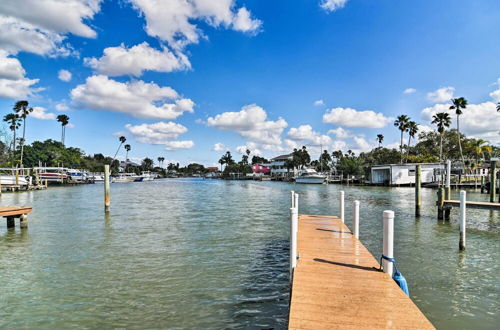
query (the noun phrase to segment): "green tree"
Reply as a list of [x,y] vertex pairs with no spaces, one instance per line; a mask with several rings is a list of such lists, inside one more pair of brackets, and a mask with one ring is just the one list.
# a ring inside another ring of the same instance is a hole
[[126,151],[126,157],[125,161],[128,162],[128,154],[131,149],[131,145],[130,144],[126,144],[124,147],[124,148]]
[[14,106],[13,109],[18,115],[19,117],[23,119],[23,131],[21,147],[21,151],[20,162],[22,168],[23,166],[23,162],[24,146],[25,142],[26,122],[27,117],[33,110],[33,108],[29,107],[29,105],[28,101],[23,100],[21,101],[17,101]]
[[406,115],[402,115],[398,116],[394,123],[394,126],[398,128],[401,132],[400,150],[401,154],[401,164],[403,161],[403,139],[404,131],[405,133],[408,129],[408,123],[411,119]]
[[124,143],[126,142],[126,138],[124,136],[120,136],[119,138],[119,142],[120,142],[119,146],[113,158],[114,159],[116,159],[116,157],[120,149],[123,144]]
[[16,133],[21,124],[18,116],[17,113],[10,113],[6,115],[5,115],[2,121],[7,122],[8,126],[9,124],[9,128],[13,133],[13,139],[12,143],[13,147],[12,149],[14,154],[15,154],[16,148]]
[[458,97],[460,98],[455,98],[451,100],[452,104],[449,109],[451,110],[455,110],[455,114],[457,115],[457,132],[458,142],[461,158],[464,168],[465,170],[465,162],[463,154],[461,142],[461,138],[459,126],[459,118],[460,116],[466,108],[468,103],[466,99],[463,97]]
[[141,167],[144,171],[148,171],[151,170],[154,164],[153,160],[147,157],[143,159],[141,163]]
[[408,158],[410,150],[411,142],[411,138],[414,138],[415,136],[418,132],[418,127],[417,123],[413,121],[409,121],[408,124],[407,129],[409,134],[408,143],[407,158]]
[[378,147],[380,148],[384,138],[384,135],[381,134],[377,134]]
[[330,170],[330,166],[329,165],[332,160],[331,156],[330,155],[327,150],[324,150],[319,159],[319,168],[317,168],[321,171],[328,171]]
[[61,123],[62,130],[61,135],[61,142],[64,146],[65,142],[65,129],[67,124],[68,126],[69,122],[69,118],[67,115],[61,114],[63,115],[58,115],[56,119],[57,119],[57,121]]
[[443,144],[443,135],[445,131],[445,129],[450,127],[451,123],[451,118],[449,114],[447,113],[442,112],[440,113],[436,113],[432,118],[432,124],[436,124],[437,125],[437,129],[440,135],[440,145],[439,158],[439,162],[443,161],[442,160]]

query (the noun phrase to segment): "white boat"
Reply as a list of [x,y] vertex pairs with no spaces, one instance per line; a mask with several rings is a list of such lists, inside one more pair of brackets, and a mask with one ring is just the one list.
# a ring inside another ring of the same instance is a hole
[[313,169],[306,169],[302,171],[298,174],[300,175],[295,178],[295,182],[301,184],[322,184],[326,181],[326,176],[321,174],[320,174]]
[[67,172],[69,181],[76,182],[82,182],[86,181],[88,175],[86,171],[77,169],[68,169]]
[[67,172],[68,168],[58,167],[37,167],[33,168],[35,174],[42,182],[46,180],[49,182],[63,182],[67,180],[68,176]]
[[[2,186],[11,186],[16,185],[16,176],[14,175],[0,175],[0,182]],[[23,186],[28,185],[29,183],[25,176],[20,176],[19,175],[17,184]]]
[[143,171],[141,175],[142,179],[143,177],[142,181],[153,181],[154,179],[154,174],[153,174],[149,171]]
[[104,175],[100,173],[91,173],[93,174],[89,174],[89,179],[95,183],[104,183]]
[[141,177],[139,176],[134,173],[122,173],[117,176],[118,177],[113,177],[112,182],[120,183],[129,182],[133,182],[137,180]]

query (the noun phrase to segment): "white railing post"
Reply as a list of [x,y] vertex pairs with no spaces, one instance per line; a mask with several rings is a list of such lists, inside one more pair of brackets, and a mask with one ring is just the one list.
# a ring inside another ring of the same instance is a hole
[[343,223],[344,221],[344,210],[345,212],[344,203],[344,195],[345,195],[344,191],[340,191],[340,218]]
[[353,233],[354,237],[359,239],[359,212],[360,202],[356,200],[356,201],[353,202]]
[[463,191],[460,191],[460,235],[459,246],[459,250],[465,250],[466,242],[466,191],[461,190]]
[[298,210],[295,208],[290,208],[291,219],[290,220],[290,280],[292,280],[293,272],[294,268],[296,267],[297,259],[297,248],[298,214]]
[[294,193],[294,207],[297,211],[298,214],[299,208],[299,195],[298,193]]
[[296,206],[294,204],[295,200],[294,202],[295,196],[294,198],[295,193],[292,189],[291,194],[291,206],[292,208]]
[[[390,258],[394,258],[393,250],[394,236],[394,211],[387,210],[383,212],[383,256]],[[393,262],[387,260],[382,258],[383,271],[391,276],[392,276],[393,272]]]
[[446,165],[446,185],[445,185],[448,190],[450,188],[451,176],[451,160],[447,160]]

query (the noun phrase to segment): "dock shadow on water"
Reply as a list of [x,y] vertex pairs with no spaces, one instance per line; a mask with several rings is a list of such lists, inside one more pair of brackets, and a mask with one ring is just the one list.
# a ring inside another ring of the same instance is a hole
[[247,269],[249,276],[245,278],[241,284],[242,289],[241,294],[232,298],[235,302],[233,305],[234,310],[229,317],[234,322],[228,325],[227,329],[287,329],[289,306],[289,241],[281,238],[273,238],[264,244],[261,250],[256,253],[255,257],[249,265]]

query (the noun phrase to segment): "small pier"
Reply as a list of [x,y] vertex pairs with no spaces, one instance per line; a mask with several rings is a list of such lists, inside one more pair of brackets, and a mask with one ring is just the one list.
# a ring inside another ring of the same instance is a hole
[[[500,211],[500,203],[485,202],[467,201],[466,202],[466,207],[472,209],[478,209],[493,210]],[[460,201],[458,200],[443,200],[443,208],[446,209],[450,209],[453,207],[460,207]],[[437,205],[439,206],[438,202]]]
[[387,273],[380,271],[378,262],[357,238],[359,230],[355,228],[356,234],[353,234],[340,218],[332,216],[308,215],[298,215],[297,248],[298,259],[293,274],[289,320],[289,329],[376,329],[397,328],[434,329],[433,325]]
[[32,213],[32,207],[26,206],[7,206],[5,207],[0,207],[0,217],[3,217],[7,219],[7,228],[11,228],[15,227],[15,218],[20,218],[20,228],[27,228],[28,226],[27,214]]

